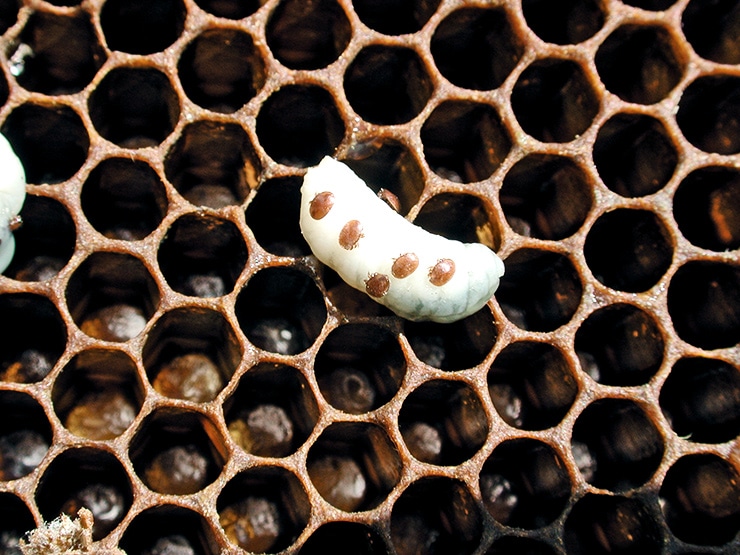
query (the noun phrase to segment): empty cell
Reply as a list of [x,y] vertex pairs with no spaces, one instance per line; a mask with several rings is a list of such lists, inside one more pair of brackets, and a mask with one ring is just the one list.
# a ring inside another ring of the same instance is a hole
[[668,310],[674,327],[680,338],[698,347],[706,349],[714,349],[735,346],[740,340],[740,270],[737,266],[723,263],[694,261],[685,264],[675,273],[668,290]]
[[283,468],[270,466],[259,466],[244,471],[234,477],[223,489],[218,497],[217,508],[220,526],[230,542],[247,551],[255,553],[277,553],[292,545],[307,525],[311,511],[308,497],[301,483],[295,475]]
[[385,555],[389,552],[386,543],[376,529],[363,524],[350,522],[331,522],[321,526],[312,534],[298,552],[299,555],[342,555],[348,552],[365,555]]
[[4,34],[17,20],[18,14],[20,7],[20,2],[17,0],[12,0],[0,3],[0,33]]
[[511,140],[497,112],[492,106],[478,103],[457,101],[447,101],[436,107],[423,125],[421,135],[426,161],[435,173],[447,179],[457,182],[469,183],[487,179],[505,159],[511,147]]
[[66,348],[67,338],[67,330],[58,310],[52,301],[46,297],[35,294],[0,294],[0,313],[7,324],[5,339],[0,344],[0,379],[5,382],[22,383],[38,382],[47,376]]
[[661,121],[642,114],[621,113],[614,116],[600,128],[593,150],[593,159],[602,180],[607,187],[625,197],[639,197],[652,194],[663,188],[669,181],[673,175],[678,163],[678,150]]
[[424,65],[416,52],[408,48],[377,45],[370,45],[359,52],[347,69],[344,78],[344,91],[350,104],[356,113],[366,121],[381,125],[392,125],[405,123],[413,119],[423,110],[433,91],[433,85]]
[[122,147],[136,149],[159,145],[173,130],[180,116],[180,101],[168,77],[158,70],[150,67],[119,67],[108,72],[92,93],[88,102],[89,114],[93,124],[102,137]]
[[624,25],[616,30],[602,43],[595,57],[595,63],[601,79],[607,89],[624,100],[641,104],[653,104],[667,97],[683,76],[686,62],[675,43],[675,39],[666,28],[640,25]]
[[733,0],[715,0],[711,1],[697,0],[691,0],[684,10],[682,17],[682,29],[686,38],[696,53],[705,58],[719,63],[730,64],[740,63],[740,5]]
[[250,341],[258,347],[270,352],[282,354],[296,354],[306,350],[317,338],[327,317],[327,311],[323,296],[313,280],[302,271],[286,267],[274,267],[260,271],[252,277],[240,293],[236,303],[236,315],[242,330]]
[[89,223],[99,232],[105,236],[114,239],[133,241],[144,239],[158,227],[167,212],[168,202],[165,187],[156,171],[147,162],[126,158],[108,158],[100,163],[90,174],[84,184],[80,197],[82,208]]
[[144,0],[106,0],[100,12],[100,23],[109,50],[117,50],[134,54],[150,54],[164,50],[177,40],[183,31],[186,14],[186,8],[182,0],[159,0],[155,3]]
[[20,553],[19,544],[21,539],[26,537],[26,533],[37,527],[34,518],[29,509],[23,501],[13,493],[3,492],[0,496],[0,550],[9,555],[15,555]]
[[372,324],[346,324],[332,331],[324,341],[316,357],[314,365],[314,372],[322,394],[332,406],[350,414],[361,414],[375,409],[390,401],[396,394],[405,376],[406,370],[406,362],[398,340],[390,331]]
[[499,192],[499,198],[509,226],[521,235],[550,240],[561,240],[573,234],[581,228],[593,204],[593,186],[583,168],[569,157],[538,154],[533,154],[526,157],[513,166],[504,179],[503,184]]
[[210,524],[201,514],[187,508],[168,504],[161,504],[140,512],[127,526],[119,545],[127,554],[150,555],[217,555],[221,552],[217,544]]
[[692,357],[679,360],[673,367],[661,390],[660,397],[660,405],[671,426],[677,435],[694,442],[707,443],[722,443],[736,438],[740,433],[740,368],[722,360],[707,358]]
[[666,10],[672,6],[675,2],[675,0],[623,0],[624,3],[628,5],[637,7],[646,10],[657,11],[661,11]]
[[579,64],[569,60],[550,58],[535,61],[521,74],[512,92],[511,102],[514,113],[523,130],[536,139],[545,142],[565,143],[574,140],[589,128],[599,109],[599,98],[591,82]]
[[478,242],[494,250],[498,249],[500,245],[500,231],[495,217],[489,206],[479,197],[472,195],[457,193],[442,193],[434,196],[425,203],[414,220],[414,224],[434,234],[465,243],[471,243]]
[[689,142],[703,151],[724,154],[734,154],[740,151],[740,77],[717,73],[713,75],[699,77],[686,88],[681,98],[676,118],[682,133]]
[[196,4],[205,11],[219,17],[236,20],[245,18],[256,12],[263,3],[259,0],[197,0]]
[[125,432],[135,419],[144,401],[145,392],[139,379],[134,361],[125,353],[115,350],[92,349],[76,355],[64,368],[55,381],[52,390],[52,402],[56,413],[66,428],[76,435],[94,440],[106,440],[115,438]]
[[362,22],[369,27],[375,30],[388,35],[398,35],[417,32],[422,29],[438,7],[440,0],[403,0],[399,1],[389,0],[353,0],[353,6],[354,10]]
[[506,259],[506,273],[503,277],[496,298],[507,318],[522,329],[537,331],[552,331],[569,322],[580,304],[583,290],[580,277],[571,260],[565,255],[555,252],[527,248],[516,251]]
[[594,224],[588,234],[584,248],[586,263],[596,279],[603,284],[617,290],[631,292],[642,292],[651,288],[660,280],[671,265],[673,254],[672,239],[665,225],[655,213],[645,210],[617,209],[602,215]]
[[[0,480],[5,481],[15,480],[31,473],[41,463],[52,443],[52,430],[48,419],[44,411],[37,401],[25,393],[10,391],[1,391],[0,396]],[[0,497],[0,512],[2,512],[2,501]],[[0,530],[0,539],[3,534]],[[0,540],[0,550],[2,545]]]
[[514,30],[509,17],[505,10],[500,8],[489,9],[465,8],[450,13],[437,27],[432,38],[431,51],[436,65],[441,74],[453,84],[467,89],[488,90],[498,88],[511,73],[523,55],[524,47],[520,38]]
[[82,13],[72,16],[65,16],[37,11],[31,15],[26,23],[19,39],[17,49],[8,55],[12,59],[22,59],[22,64],[14,74],[19,84],[28,90],[51,95],[73,94],[78,92],[89,84],[106,59],[106,54],[99,42],[92,24],[88,16]]
[[574,376],[574,372],[561,351],[545,343],[527,342],[519,342],[507,346],[494,360],[488,373],[488,389],[495,408],[503,420],[509,425],[526,430],[538,430],[556,426],[571,408],[578,392],[578,386]]
[[577,44],[590,38],[602,28],[606,15],[606,10],[602,0],[524,0],[522,4],[523,13],[527,24],[542,40],[557,44]]
[[706,249],[720,252],[737,249],[740,244],[740,174],[734,167],[704,167],[694,171],[683,180],[675,193],[673,203],[673,213],[682,235],[693,244]]
[[647,555],[658,555],[664,552],[662,547],[666,541],[657,507],[638,496],[633,497],[587,494],[575,504],[565,523],[563,539],[568,553],[602,555],[627,555],[631,553],[639,553]]
[[390,538],[397,555],[415,555],[419,553],[454,555],[468,555],[473,553],[479,544],[483,530],[483,520],[473,496],[463,483],[453,479],[437,477],[419,479],[410,485],[397,500],[392,508]]
[[172,224],[167,235],[160,245],[157,258],[161,270],[169,286],[180,293],[190,296],[207,298],[218,297],[231,293],[238,278],[246,265],[248,255],[243,236],[235,224],[231,221],[199,213],[194,213],[183,216]]
[[55,184],[68,180],[78,171],[87,158],[90,142],[88,134],[80,117],[72,108],[63,105],[51,106],[27,103],[16,108],[10,113],[2,126],[2,132],[8,139],[24,167],[28,184]]
[[660,491],[661,506],[670,531],[681,540],[694,544],[719,546],[732,540],[740,527],[740,478],[737,468],[728,461],[713,454],[699,454],[683,456],[667,472]]
[[558,552],[549,544],[545,542],[528,538],[516,536],[504,536],[494,541],[484,555],[556,555]]
[[285,457],[295,452],[310,436],[319,418],[318,405],[304,376],[295,368],[278,364],[262,363],[250,369],[242,376],[234,393],[224,402],[224,416],[231,438],[246,452],[263,457]]
[[256,130],[259,141],[269,156],[278,163],[300,167],[309,167],[317,164],[324,156],[332,154],[345,135],[345,125],[331,93],[322,87],[311,85],[287,85],[273,93],[263,104],[257,117]]
[[182,54],[177,67],[179,77],[185,93],[191,101],[213,112],[232,113],[238,110],[254,97],[264,85],[266,77],[264,61],[251,36],[237,29],[208,29],[199,35],[188,44]]
[[575,336],[575,351],[581,363],[581,368],[595,380],[600,383],[617,386],[631,386],[645,384],[655,375],[663,362],[665,342],[661,331],[653,315],[632,305],[624,304],[614,304],[596,311],[582,323]]

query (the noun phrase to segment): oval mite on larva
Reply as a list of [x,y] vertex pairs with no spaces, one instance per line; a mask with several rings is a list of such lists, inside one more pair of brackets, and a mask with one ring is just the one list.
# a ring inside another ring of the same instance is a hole
[[7,139],[0,133],[0,273],[4,272],[12,260],[15,250],[15,239],[12,232],[20,220],[18,216],[24,203],[26,192],[26,180],[23,166]]
[[380,198],[346,165],[327,156],[316,166],[308,170],[303,180],[300,219],[301,230],[314,255],[322,262],[335,270],[349,285],[365,293],[403,318],[415,321],[453,322],[471,315],[484,306],[494,293],[504,272],[503,262],[491,249],[479,243],[467,244],[432,234],[406,220]]

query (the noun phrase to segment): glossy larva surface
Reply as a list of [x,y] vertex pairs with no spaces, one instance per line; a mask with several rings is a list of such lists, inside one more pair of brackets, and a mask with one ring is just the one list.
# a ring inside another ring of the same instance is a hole
[[411,223],[393,210],[344,164],[326,156],[317,166],[307,170],[301,190],[302,197],[300,219],[301,230],[313,253],[322,262],[334,269],[349,285],[365,293],[403,318],[415,321],[453,322],[471,315],[484,306],[494,293],[504,272],[503,262],[490,248],[478,243],[467,244],[432,234]]
[[6,138],[0,134],[0,273],[5,271],[12,259],[15,251],[15,240],[10,226],[14,219],[21,211],[25,198],[26,191],[25,187],[26,183],[24,168]]

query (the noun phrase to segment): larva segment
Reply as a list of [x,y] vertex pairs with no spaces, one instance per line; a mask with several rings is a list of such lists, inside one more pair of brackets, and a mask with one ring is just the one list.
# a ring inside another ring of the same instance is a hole
[[[487,247],[478,243],[466,244],[429,233],[407,221],[377,196],[345,164],[326,157],[319,165],[308,170],[303,182],[300,222],[302,232],[314,255],[322,262],[333,268],[349,285],[367,294],[402,317],[415,321],[428,320],[445,323],[465,318],[482,308],[493,294],[504,271],[503,262]],[[318,219],[311,214],[312,202],[319,194],[331,193],[333,201],[331,209]]]
[[20,219],[18,215],[22,208],[25,199],[26,189],[25,171],[20,161],[13,150],[11,145],[4,136],[0,134],[0,272],[4,271],[11,262],[15,249],[15,238],[11,232],[20,225]]

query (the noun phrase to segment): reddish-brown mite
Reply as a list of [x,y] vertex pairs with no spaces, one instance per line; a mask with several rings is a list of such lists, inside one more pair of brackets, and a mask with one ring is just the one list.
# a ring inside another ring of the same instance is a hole
[[363,229],[362,224],[357,220],[349,220],[343,227],[339,235],[339,243],[341,247],[347,250],[351,250],[357,246],[360,239],[363,235],[362,231]]
[[315,220],[319,220],[326,216],[334,205],[334,197],[333,193],[324,191],[326,192],[319,193],[309,204],[309,212],[311,217]]
[[384,296],[388,292],[390,285],[390,281],[387,275],[381,274],[374,274],[365,281],[366,291],[370,296],[377,298]]
[[447,283],[453,276],[455,272],[455,264],[453,260],[449,259],[441,259],[429,270],[429,279],[432,284],[436,286],[441,286]]
[[419,266],[419,260],[416,254],[412,253],[406,253],[395,259],[391,269],[393,276],[398,279],[402,279],[407,277],[413,273]]
[[399,198],[393,193],[386,189],[382,188],[378,191],[377,196],[392,208],[395,212],[400,213],[401,206]]

